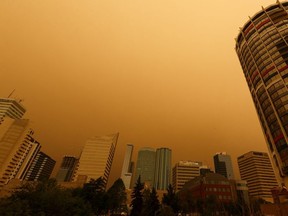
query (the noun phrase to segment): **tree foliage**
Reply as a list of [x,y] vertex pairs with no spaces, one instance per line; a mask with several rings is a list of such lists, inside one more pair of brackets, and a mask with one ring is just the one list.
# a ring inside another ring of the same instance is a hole
[[125,186],[121,178],[118,178],[107,192],[108,206],[108,208],[112,214],[124,212],[127,212],[127,205],[126,207],[127,196],[125,190]]
[[104,179],[100,178],[95,180],[93,179],[82,188],[70,189],[65,189],[58,186],[56,180],[53,179],[30,183],[25,184],[21,187],[9,197],[7,197],[0,199],[0,216],[7,216],[15,215],[28,216],[35,215],[44,216],[56,216],[71,215],[80,216],[99,215],[106,214],[110,208],[114,212],[120,211],[121,207],[126,201],[125,187],[121,179],[118,179],[106,193],[105,188]]
[[162,204],[169,206],[170,206],[174,213],[177,213],[179,210],[180,209],[179,204],[179,199],[173,188],[174,187],[170,184],[169,184],[167,189],[167,193],[164,194],[162,200]]
[[132,198],[130,206],[132,207],[130,215],[133,216],[139,216],[141,214],[143,203],[143,198],[142,191],[144,187],[144,185],[145,184],[141,183],[141,177],[139,176],[134,187],[132,192],[131,197]]
[[26,216],[31,215],[59,216],[66,215],[92,215],[89,207],[80,197],[76,197],[72,195],[72,190],[58,188],[56,181],[53,179],[38,182],[37,184],[33,184],[29,183],[20,188],[20,190],[16,192],[11,196],[0,201],[0,215],[22,215]]
[[157,193],[154,187],[153,186],[152,191],[148,190],[144,190],[146,191],[146,196],[144,200],[144,203],[143,208],[141,214],[141,216],[153,216],[158,215],[160,206],[160,202],[159,202]]

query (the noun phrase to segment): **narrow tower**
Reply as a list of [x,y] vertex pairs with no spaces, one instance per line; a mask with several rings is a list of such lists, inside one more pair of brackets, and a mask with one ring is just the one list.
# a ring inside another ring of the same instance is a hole
[[131,160],[133,151],[133,147],[134,148],[132,144],[127,144],[124,158],[123,167],[122,165],[121,179],[122,179],[126,189],[130,189],[131,180],[133,171],[132,168]]

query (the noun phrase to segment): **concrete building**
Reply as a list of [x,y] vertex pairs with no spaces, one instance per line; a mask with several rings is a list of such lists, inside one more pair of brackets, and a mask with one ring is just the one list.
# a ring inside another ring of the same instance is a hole
[[207,173],[213,173],[215,172],[211,170],[211,168],[206,165],[203,165],[199,167],[200,173],[200,175],[205,175]]
[[58,182],[69,182],[73,180],[73,176],[79,160],[77,157],[73,156],[64,156],[62,160],[62,162],[58,172],[56,176],[57,183]]
[[78,175],[84,175],[88,176],[87,181],[88,183],[92,179],[96,179],[102,176],[106,185],[110,174],[111,168],[118,139],[119,133],[110,135],[102,136],[98,136],[88,139],[82,151],[79,161],[79,165],[76,171],[76,180]]
[[247,181],[241,180],[229,180],[230,183],[232,187],[233,199],[241,208],[242,212],[245,212],[241,215],[249,215],[249,209],[250,203],[249,194],[249,190],[247,185]]
[[271,190],[276,187],[278,187],[278,185],[273,168],[272,167],[269,157],[267,153],[251,151],[237,158],[241,179],[247,181],[247,185],[249,190],[249,195],[257,198],[261,198],[267,200],[265,201],[273,202]]
[[172,185],[174,189],[176,192],[180,190],[181,190],[185,183],[200,175],[200,166],[203,164],[200,162],[184,161],[180,161],[174,165],[172,172]]
[[56,163],[56,161],[46,154],[42,152],[39,152],[34,159],[31,165],[26,173],[24,177],[24,180],[29,181],[37,181],[42,180],[49,179],[54,167]]
[[142,148],[138,151],[138,154],[136,166],[135,175],[133,179],[133,183],[132,188],[140,175],[141,181],[142,182],[144,183],[148,186],[153,186],[154,173],[155,167],[155,158],[156,154],[155,149],[146,147]]
[[132,171],[133,166],[131,162],[133,151],[134,146],[131,144],[127,144],[124,158],[123,167],[122,165],[121,179],[122,179],[126,189],[130,189],[131,187],[131,182],[133,170]]
[[214,159],[215,173],[221,174],[222,175],[229,179],[234,179],[234,175],[232,163],[230,155],[229,155],[225,152],[219,152],[221,153],[216,153],[216,155],[214,155]]
[[262,128],[263,133],[267,144],[269,153],[271,156],[273,167],[277,170],[276,177],[284,184],[288,185],[288,94],[288,38],[288,21],[287,17],[288,7],[288,2],[278,2],[263,9],[249,19],[241,29],[236,39],[236,46],[235,48],[241,64],[243,72],[247,82]]
[[0,125],[6,115],[8,117],[9,117],[13,119],[18,119],[22,118],[22,117],[26,111],[26,110],[22,104],[19,102],[22,102],[11,98],[0,98]]
[[12,119],[6,116],[0,126],[0,182],[0,187],[6,184],[12,179],[16,178],[23,179],[23,177],[27,171],[27,169],[30,165],[36,156],[40,149],[40,145],[33,137],[34,132],[30,128],[30,124],[29,120],[25,119]]
[[236,193],[232,191],[233,188],[230,183],[228,179],[222,175],[215,173],[205,173],[207,174],[196,177],[185,184],[181,191],[179,192],[179,196],[181,196],[187,192],[187,191],[192,195],[193,199],[200,200],[204,200],[210,196],[215,196],[216,200],[220,202],[220,204],[224,203],[228,203],[235,202],[234,198],[233,193],[235,194]]
[[172,183],[172,165],[171,167],[172,154],[171,149],[167,148],[158,148],[156,151],[155,165],[155,169],[154,180],[153,184],[156,190],[165,190],[169,187],[167,186]]

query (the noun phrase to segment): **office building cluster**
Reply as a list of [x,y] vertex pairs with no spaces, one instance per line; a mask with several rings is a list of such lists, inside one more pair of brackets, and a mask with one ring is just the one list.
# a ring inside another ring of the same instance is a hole
[[34,138],[34,132],[31,128],[31,120],[22,118],[26,111],[26,110],[20,101],[10,98],[0,98],[0,189],[14,179],[30,181],[37,181],[49,178],[56,163],[50,156],[41,151],[41,144]]

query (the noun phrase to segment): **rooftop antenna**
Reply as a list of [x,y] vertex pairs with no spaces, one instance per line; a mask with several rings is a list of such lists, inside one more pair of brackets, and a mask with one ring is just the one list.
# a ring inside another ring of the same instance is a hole
[[15,91],[15,88],[8,96],[9,99]]

